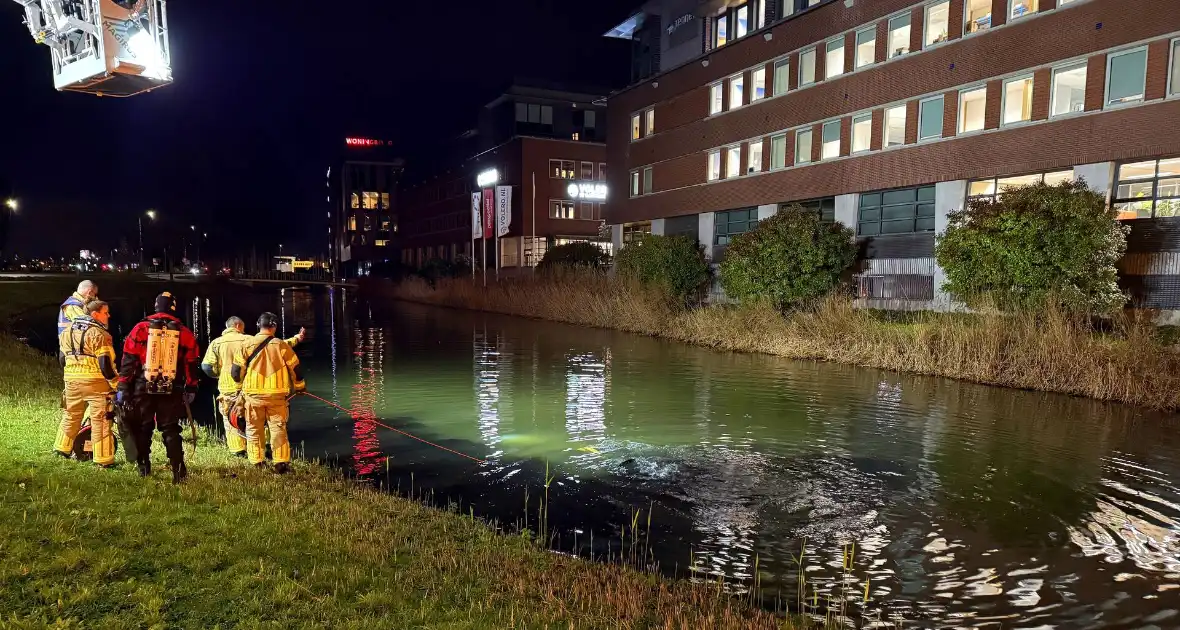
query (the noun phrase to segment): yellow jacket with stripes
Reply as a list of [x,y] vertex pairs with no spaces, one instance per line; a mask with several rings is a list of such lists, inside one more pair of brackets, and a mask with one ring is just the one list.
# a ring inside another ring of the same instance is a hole
[[[254,338],[234,328],[226,328],[218,338],[212,341],[202,362],[202,369],[208,376],[218,379],[218,389],[220,394],[225,395],[235,394],[241,390],[241,384],[235,381],[231,372],[236,357],[244,343]],[[298,335],[285,340],[292,349],[299,343]]]
[[246,368],[246,361],[258,346],[269,338],[274,337],[270,333],[262,332],[250,338],[241,344],[235,357],[231,371],[234,380],[241,384],[241,391],[248,395],[285,395],[294,392],[304,391],[305,387],[298,357],[286,341],[277,338],[269,342]]
[[85,315],[72,323],[59,335],[59,358],[64,371],[64,381],[106,381],[112,385],[117,377],[115,369],[115,356],[112,337],[102,324]]

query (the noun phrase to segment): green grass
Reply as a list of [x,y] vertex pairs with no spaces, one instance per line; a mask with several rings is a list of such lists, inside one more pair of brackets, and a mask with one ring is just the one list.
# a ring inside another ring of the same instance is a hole
[[718,586],[672,581],[611,564],[594,563],[544,551],[524,537],[501,534],[479,519],[373,491],[312,463],[298,462],[294,474],[283,477],[252,469],[228,457],[219,445],[203,442],[190,459],[190,480],[179,486],[171,485],[159,444],[152,452],[159,464],[156,476],[143,480],[128,466],[106,471],[49,454],[58,418],[60,379],[54,362],[0,333],[0,509],[0,627],[193,628],[780,628],[786,621],[722,593]]

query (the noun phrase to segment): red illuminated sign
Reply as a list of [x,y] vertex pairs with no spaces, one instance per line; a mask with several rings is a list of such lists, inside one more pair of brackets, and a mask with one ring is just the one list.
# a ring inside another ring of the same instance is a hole
[[364,138],[357,138],[349,137],[345,139],[347,146],[363,147],[386,146],[387,142],[383,140]]
[[494,194],[494,189],[489,189],[482,190],[483,210],[483,216],[484,238],[489,239],[493,237],[494,227],[494,211],[495,207]]

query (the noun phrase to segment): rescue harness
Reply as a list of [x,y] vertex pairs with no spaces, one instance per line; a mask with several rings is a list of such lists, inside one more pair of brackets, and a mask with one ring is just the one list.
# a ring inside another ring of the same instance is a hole
[[[244,438],[246,437],[245,419],[243,417],[242,392],[240,389],[231,399],[229,406],[229,414],[228,419],[231,427]],[[266,337],[253,351],[245,362],[242,372],[242,381],[244,382],[249,371],[250,367],[253,362],[261,353],[270,342],[274,340],[274,337]]]

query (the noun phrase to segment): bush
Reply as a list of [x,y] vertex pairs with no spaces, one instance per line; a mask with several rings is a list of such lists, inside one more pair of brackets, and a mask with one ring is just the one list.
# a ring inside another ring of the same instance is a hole
[[546,252],[538,266],[539,271],[549,271],[558,268],[582,268],[603,269],[610,265],[611,256],[595,243],[581,242],[576,242],[552,247]]
[[711,275],[703,247],[692,238],[684,235],[671,236],[647,235],[641,241],[629,244],[620,251],[616,263],[616,269],[619,274],[639,281],[645,285],[660,287],[681,303],[688,304],[700,301],[707,290]]
[[767,302],[781,311],[797,304],[826,295],[838,284],[841,276],[855,262],[857,250],[852,230],[839,224],[821,222],[818,214],[797,206],[782,210],[759,224],[756,229],[739,236],[728,246],[721,267],[721,281],[727,296],[745,302]]
[[1118,289],[1116,263],[1125,251],[1128,228],[1116,221],[1117,213],[1107,206],[1102,196],[1088,189],[1083,181],[1054,185],[1041,184],[1007,189],[999,201],[972,200],[964,211],[950,213],[948,229],[937,241],[936,257],[948,280],[943,288],[971,306],[986,301],[1008,311],[1040,307],[1052,301],[1066,308],[1106,314],[1121,308],[1128,298]]
[[433,258],[426,261],[423,265],[416,273],[424,279],[432,286],[439,280],[458,277],[470,274],[471,270],[470,266],[463,266],[463,261],[459,261],[453,262],[437,258]]

